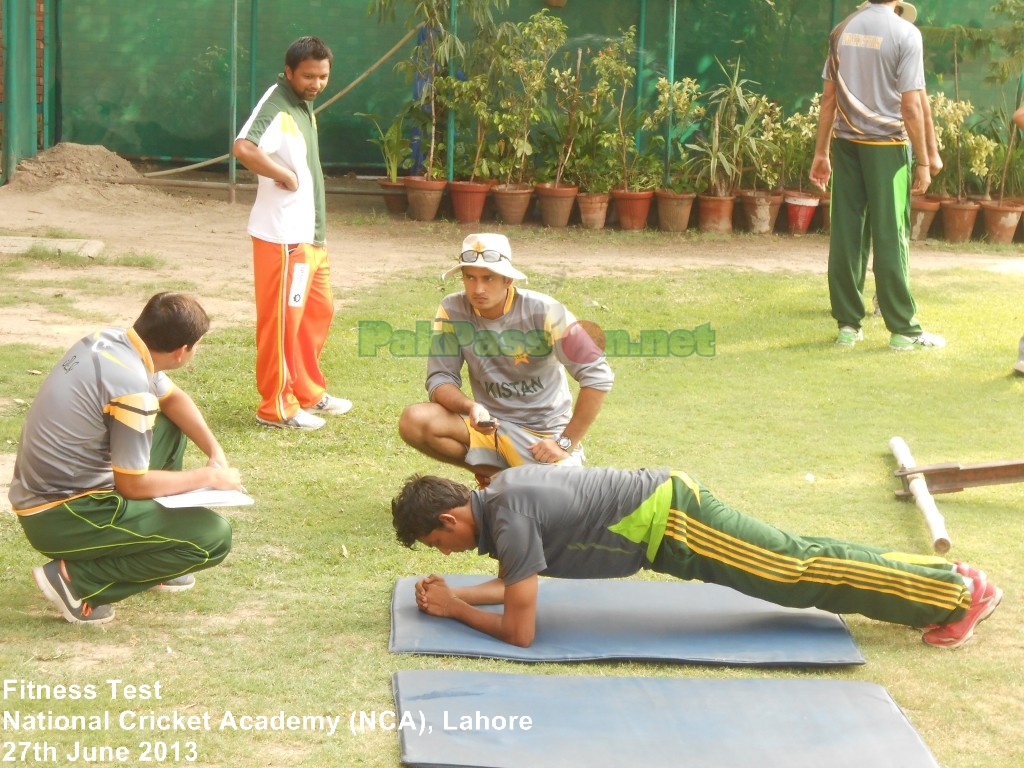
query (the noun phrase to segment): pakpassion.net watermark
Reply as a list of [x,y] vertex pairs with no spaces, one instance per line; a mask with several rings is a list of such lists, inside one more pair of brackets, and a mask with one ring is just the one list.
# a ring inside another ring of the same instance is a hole
[[[416,321],[413,329],[396,329],[390,323],[380,320],[365,320],[358,323],[358,355],[364,357],[377,356],[383,349],[395,357],[457,356],[467,347],[478,357],[546,357],[555,350],[555,341],[550,332],[544,329],[495,331],[476,328],[472,323],[464,321],[444,321],[442,331],[434,331],[434,321]],[[592,321],[582,320],[570,325],[559,341],[563,355],[571,361],[579,363],[591,362],[603,355],[607,357],[714,357],[716,332],[708,322],[691,329],[659,329],[641,330],[636,336],[625,330],[605,330]]]

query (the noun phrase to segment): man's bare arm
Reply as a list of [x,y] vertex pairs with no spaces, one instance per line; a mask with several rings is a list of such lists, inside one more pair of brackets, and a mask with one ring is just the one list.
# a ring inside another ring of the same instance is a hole
[[578,445],[583,439],[599,414],[608,391],[600,390],[589,387],[581,387],[573,411],[573,415],[569,423],[563,431],[563,435],[572,439],[574,445]]
[[[581,387],[573,411],[573,416],[561,434],[571,439],[574,447],[578,446],[597,417],[600,411],[607,392],[589,387]],[[544,439],[530,446],[530,453],[536,461],[543,463],[552,463],[566,459],[572,451],[564,451],[555,443],[554,439]]]
[[944,165],[939,152],[932,114],[929,100],[926,92],[922,89],[921,96],[922,113],[924,124],[925,138],[930,166],[930,172],[933,177],[941,171]]
[[218,442],[191,397],[183,390],[175,388],[160,403],[161,409],[172,422],[209,457],[209,464],[204,467],[181,471],[152,470],[140,473],[127,473],[114,470],[115,489],[127,499],[150,499],[160,496],[182,493],[206,487],[241,490],[241,479],[238,470],[230,467]]
[[498,605],[503,604],[505,584],[499,577],[481,584],[467,587],[454,588],[452,592],[454,596],[471,605]]
[[924,194],[931,183],[931,171],[929,157],[927,136],[924,124],[924,109],[922,105],[922,90],[903,92],[901,100],[901,111],[903,119],[915,158],[914,176],[912,184],[912,192],[916,194]]
[[[502,599],[494,604],[504,604],[504,610],[500,613],[481,610],[458,596],[440,577],[428,577],[417,585],[417,597],[419,609],[431,615],[454,619],[497,639],[521,647],[531,646],[535,636],[538,577],[534,575],[510,585],[503,585]],[[494,580],[482,586],[494,589]],[[418,590],[423,584],[423,592]]]
[[830,80],[825,80],[820,105],[819,120],[814,155],[809,177],[812,182],[822,190],[826,189],[831,176],[830,149],[832,134],[837,113],[837,98],[835,84]]

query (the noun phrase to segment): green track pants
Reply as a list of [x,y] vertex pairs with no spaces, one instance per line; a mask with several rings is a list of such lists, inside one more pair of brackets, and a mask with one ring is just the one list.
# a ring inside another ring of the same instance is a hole
[[831,145],[832,179],[828,276],[832,315],[839,325],[860,328],[865,312],[863,293],[867,267],[873,251],[872,267],[879,306],[889,332],[912,336],[918,335],[923,331],[916,318],[916,306],[909,285],[910,177],[911,170],[909,148],[907,144],[877,145],[834,139]]
[[672,475],[672,500],[666,531],[652,563],[652,570],[682,578],[727,586],[745,594],[784,606],[798,608],[815,607],[838,614],[860,614],[878,620],[917,627],[960,620],[972,600],[963,580],[943,558],[886,553],[881,549],[825,538],[793,536],[728,507],[684,475]]
[[[166,580],[217,565],[227,556],[231,547],[231,527],[226,519],[206,508],[168,509],[151,500],[129,500],[112,490],[87,495],[32,515],[18,516],[30,544],[51,559],[63,559],[75,593],[92,607],[117,602]],[[187,439],[162,413],[155,422],[150,469],[181,470]]]

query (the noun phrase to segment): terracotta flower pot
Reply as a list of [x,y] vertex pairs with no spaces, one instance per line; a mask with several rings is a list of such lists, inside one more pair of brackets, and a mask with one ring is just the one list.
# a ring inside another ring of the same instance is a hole
[[408,201],[405,189],[404,178],[397,181],[393,182],[388,179],[379,179],[378,184],[386,194],[382,195],[386,206],[389,213],[395,215],[404,215],[408,207]]
[[578,193],[576,199],[580,214],[581,226],[587,229],[603,229],[606,222],[610,198],[609,193]]
[[578,191],[578,186],[556,185],[549,183],[535,185],[543,226],[554,228],[563,228],[567,226]]
[[739,197],[741,207],[743,214],[743,222],[748,232],[756,234],[769,234],[773,232],[784,196],[761,191],[748,190],[740,192]]
[[697,195],[698,207],[698,229],[702,232],[729,234],[733,231],[732,219],[735,202],[735,197],[722,197],[706,195]]
[[958,200],[953,199],[943,201],[941,205],[943,232],[944,239],[950,242],[966,242],[971,239],[980,204],[969,200]]
[[448,183],[448,190],[451,201],[453,216],[458,223],[476,223],[480,221],[487,196],[492,186],[485,182],[453,181]]
[[806,234],[820,201],[817,197],[793,194],[785,196],[785,201],[787,208],[787,217],[790,233],[794,235]]
[[999,202],[995,201],[986,201],[981,204],[987,240],[993,243],[1008,244],[1012,242],[1024,211],[1024,206],[1010,201]]
[[678,193],[662,189],[655,192],[658,217],[658,226],[661,231],[680,232],[685,231],[688,227],[696,194],[692,193]]
[[408,211],[410,218],[419,221],[431,221],[436,218],[447,182],[443,180],[430,180],[420,177],[406,177],[406,190],[408,202]]
[[533,190],[528,184],[498,184],[491,189],[498,216],[504,224],[517,225],[522,224],[533,198]]
[[936,215],[940,208],[940,202],[936,200],[930,200],[922,196],[912,196],[911,201],[911,227],[910,240],[923,240],[927,238],[928,233]]
[[654,196],[653,190],[643,191],[631,191],[623,189],[612,190],[611,195],[614,200],[620,228],[624,230],[639,230],[645,228]]

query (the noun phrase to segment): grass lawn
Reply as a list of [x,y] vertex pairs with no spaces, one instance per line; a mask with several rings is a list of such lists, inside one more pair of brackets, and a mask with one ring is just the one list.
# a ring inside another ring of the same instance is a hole
[[[384,321],[402,332],[431,317],[441,295],[434,271],[367,291],[339,310],[323,360],[334,393],[353,399],[356,409],[317,432],[299,434],[256,428],[252,328],[213,328],[191,367],[172,375],[199,402],[257,504],[227,511],[234,528],[234,550],[223,566],[199,574],[197,589],[182,595],[143,594],[117,605],[118,619],[104,629],[66,625],[35,588],[28,569],[40,562],[13,515],[0,516],[0,565],[6,600],[0,663],[5,680],[95,687],[95,699],[25,701],[7,696],[6,711],[92,716],[110,712],[109,732],[5,732],[4,739],[41,739],[65,749],[78,737],[86,745],[138,745],[141,741],[195,742],[196,764],[207,766],[395,766],[399,743],[394,731],[349,732],[351,712],[391,709],[391,674],[399,669],[446,669],[541,674],[706,677],[821,677],[871,681],[887,687],[944,768],[1017,768],[1024,763],[1022,683],[1024,679],[1022,485],[1002,485],[936,497],[954,543],[950,557],[974,562],[1005,590],[1004,603],[968,646],[953,653],[924,646],[917,631],[849,616],[848,622],[868,664],[842,670],[767,670],[619,663],[522,665],[488,660],[390,655],[388,649],[390,591],[398,577],[431,572],[493,573],[492,563],[469,554],[449,556],[401,548],[391,531],[389,502],[405,477],[415,471],[472,479],[415,453],[400,441],[395,424],[404,405],[423,398],[423,357],[359,354],[360,321]],[[715,331],[715,355],[613,357],[616,384],[586,442],[590,465],[683,468],[727,503],[794,532],[837,537],[925,553],[929,547],[928,531],[913,504],[896,500],[889,438],[904,436],[919,464],[1024,459],[1020,416],[1024,379],[1009,375],[1024,322],[1021,276],[962,270],[915,274],[914,287],[925,328],[947,336],[948,349],[900,354],[889,351],[881,319],[867,319],[864,341],[852,350],[835,347],[823,276],[702,269],[640,280],[566,277],[553,271],[532,276],[530,288],[554,293],[581,318],[640,340],[642,332],[710,327]],[[22,343],[0,347],[0,440],[11,453],[32,395],[59,354]],[[226,712],[241,717],[286,714],[342,716],[339,732],[217,730]],[[117,721],[128,710],[141,714],[210,715],[210,732],[126,730]],[[160,699],[112,699],[109,680],[160,686]],[[53,283],[81,281],[81,273],[54,265]]]

